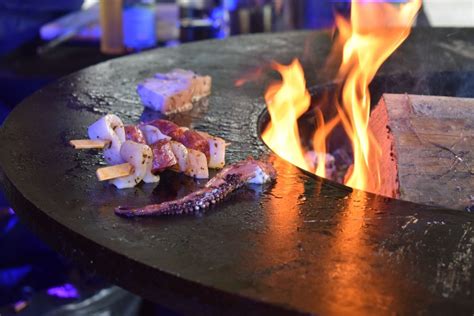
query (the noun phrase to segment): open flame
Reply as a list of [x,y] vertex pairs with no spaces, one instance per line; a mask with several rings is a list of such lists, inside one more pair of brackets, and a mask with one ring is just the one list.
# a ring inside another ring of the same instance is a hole
[[307,111],[310,105],[311,99],[310,95],[306,88],[306,82],[304,76],[302,67],[296,58],[289,66],[284,66],[276,63],[272,66],[282,75],[283,81],[278,83],[274,83],[269,86],[265,94],[265,99],[271,119],[266,129],[262,134],[262,138],[269,147],[281,157],[286,160],[303,169],[311,170],[304,157],[304,151],[301,144],[298,128],[297,119]]
[[[304,169],[324,177],[326,168],[327,139],[336,125],[341,123],[352,144],[354,165],[347,172],[344,183],[352,187],[377,193],[381,186],[379,161],[382,151],[368,128],[371,101],[368,86],[383,63],[408,36],[416,14],[421,6],[421,0],[415,0],[401,4],[394,4],[352,0],[350,23],[341,16],[336,17],[336,24],[339,32],[336,44],[342,45],[342,61],[337,76],[338,81],[343,83],[337,90],[340,94],[336,100],[337,116],[330,118],[326,124],[322,111],[316,108],[317,129],[313,137],[313,150],[318,156],[316,167],[304,159],[307,149],[302,149],[297,122],[298,118],[307,111],[310,105],[310,97],[306,87],[304,75],[301,65],[296,59],[288,66],[275,64],[274,68],[279,71],[283,79],[281,83],[272,84],[266,92],[265,97],[271,121],[262,135],[264,142],[281,157]],[[339,50],[335,47],[333,53]]]

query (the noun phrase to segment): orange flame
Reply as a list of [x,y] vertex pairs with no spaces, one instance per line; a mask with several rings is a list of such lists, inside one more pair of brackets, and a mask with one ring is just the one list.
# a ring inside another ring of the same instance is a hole
[[317,129],[313,137],[313,149],[318,155],[317,167],[313,166],[304,159],[305,150],[302,148],[298,131],[297,120],[309,107],[310,98],[305,86],[305,79],[301,65],[295,59],[290,66],[276,65],[275,69],[279,71],[283,79],[282,83],[270,85],[265,97],[272,121],[262,135],[264,142],[281,157],[304,169],[315,173],[320,176],[325,176],[326,144],[329,136],[336,125],[341,123],[351,141],[354,155],[354,164],[346,175],[345,184],[358,189],[376,192],[381,188],[379,161],[382,153],[378,144],[368,128],[371,101],[368,86],[383,63],[408,36],[416,14],[421,6],[421,0],[415,0],[402,4],[394,4],[375,2],[365,2],[352,0],[351,17],[350,22],[339,16],[335,18],[339,33],[336,44],[343,44],[342,60],[337,77],[344,84],[339,89],[341,93],[341,104],[336,100],[337,116],[325,123],[322,111],[316,110]]
[[265,94],[265,98],[271,120],[262,135],[264,142],[269,145],[271,149],[284,159],[303,169],[310,170],[310,166],[306,163],[300,139],[297,122],[298,118],[307,111],[310,105],[310,96],[306,88],[306,84],[302,68],[298,60],[295,59],[289,66],[285,66],[274,63],[273,68],[280,72],[283,78],[282,83],[274,83],[269,86]]
[[339,124],[340,120],[337,116],[327,123],[324,120],[323,114],[319,108],[316,108],[316,123],[317,129],[314,134],[313,139],[313,149],[316,154],[318,158],[316,163],[316,167],[315,174],[321,177],[326,177],[326,154],[327,150],[326,147],[326,143],[327,139],[335,127]]
[[418,0],[398,5],[383,3],[365,3],[357,1],[352,2],[350,24],[341,17],[337,17],[336,22],[342,38],[345,42],[343,50],[343,58],[338,77],[344,81],[344,85],[342,89],[342,107],[338,105],[338,112],[346,132],[351,139],[354,153],[354,165],[352,171],[347,177],[346,184],[355,188],[376,192],[380,191],[380,164],[381,150],[368,128],[371,101],[368,86],[382,64],[408,36],[414,19],[421,5],[421,0]]

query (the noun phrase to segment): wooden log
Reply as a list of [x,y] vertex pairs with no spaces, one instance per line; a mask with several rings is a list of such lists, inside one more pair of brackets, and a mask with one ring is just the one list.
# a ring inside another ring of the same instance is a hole
[[380,145],[382,150],[381,172],[382,188],[376,193],[419,203],[444,206],[456,209],[464,209],[472,206],[474,195],[474,99],[433,96],[401,95],[397,94],[384,94],[378,104],[372,112],[369,122],[369,127]]

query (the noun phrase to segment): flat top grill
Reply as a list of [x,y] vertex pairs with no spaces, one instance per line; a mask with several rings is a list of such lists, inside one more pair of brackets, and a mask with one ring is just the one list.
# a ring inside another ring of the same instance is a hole
[[[187,313],[272,314],[320,313],[325,314],[367,313],[380,314],[389,311],[405,314],[417,312],[470,314],[472,306],[472,253],[473,214],[414,204],[364,193],[307,174],[271,154],[257,135],[257,120],[264,107],[262,95],[270,77],[236,88],[233,81],[246,72],[274,60],[287,64],[294,57],[301,57],[310,84],[319,84],[315,75],[329,49],[329,32],[297,33],[237,37],[224,41],[208,41],[185,45],[171,49],[160,49],[99,64],[62,79],[29,97],[12,112],[0,131],[2,183],[8,197],[19,216],[56,249],[89,267],[115,283],[148,299]],[[153,118],[157,114],[144,111],[134,90],[138,81],[159,71],[166,71],[175,67],[188,68],[213,77],[213,92],[208,102],[195,107],[194,111],[172,116],[172,121],[223,137],[233,144],[228,149],[228,163],[252,156],[270,155],[279,173],[276,184],[264,188],[254,187],[245,189],[201,216],[124,219],[114,215],[113,208],[118,205],[139,205],[171,199],[195,189],[201,185],[186,177],[168,173],[158,186],[141,185],[134,189],[120,191],[97,181],[94,173],[101,159],[99,153],[74,150],[67,145],[68,139],[85,138],[88,125],[106,113],[116,113],[127,123]],[[397,75],[408,73],[411,77],[434,72],[456,73],[456,79],[473,74],[474,59],[451,49],[451,44],[473,47],[474,30],[445,29],[431,30],[417,29],[382,69],[382,73]]]

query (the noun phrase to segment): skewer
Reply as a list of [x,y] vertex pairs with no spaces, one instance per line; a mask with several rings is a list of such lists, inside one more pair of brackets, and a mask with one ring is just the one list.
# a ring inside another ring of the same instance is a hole
[[100,168],[96,170],[96,174],[100,182],[101,181],[109,180],[121,177],[127,176],[133,173],[133,166],[129,163],[124,163],[122,164],[105,167]]
[[69,141],[70,145],[76,149],[102,149],[106,147],[106,146],[110,144],[110,141],[106,140],[95,140],[83,139],[79,139],[77,140],[71,140]]
[[[69,141],[70,145],[76,149],[102,149],[106,147],[110,142],[111,141],[103,140],[95,140],[83,139],[80,139],[76,140],[71,140]],[[226,147],[230,146],[232,144],[229,142],[225,142]]]
[[[95,171],[99,181],[111,180],[114,179],[124,177],[131,175],[134,171],[133,166],[129,163],[125,163],[106,167],[99,168]],[[109,146],[111,142],[107,140],[93,139],[78,139],[74,140],[69,140],[70,145],[76,149],[103,149],[108,146]],[[180,171],[174,165],[174,168],[170,168],[175,171]],[[232,145],[229,143],[225,143],[225,147]]]

